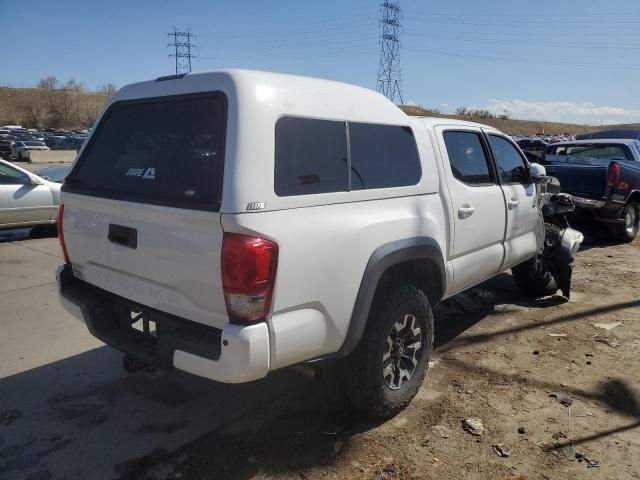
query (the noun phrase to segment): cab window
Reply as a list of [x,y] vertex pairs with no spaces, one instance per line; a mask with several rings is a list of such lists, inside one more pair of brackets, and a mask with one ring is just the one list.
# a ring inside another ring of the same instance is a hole
[[443,135],[449,160],[454,177],[462,182],[473,186],[477,186],[491,184],[492,180],[486,153],[482,143],[480,132],[462,131],[445,131]]
[[523,158],[518,150],[510,141],[503,137],[496,135],[488,135],[490,146],[493,154],[500,179],[503,184],[510,183],[522,183],[526,181],[527,177],[527,166]]

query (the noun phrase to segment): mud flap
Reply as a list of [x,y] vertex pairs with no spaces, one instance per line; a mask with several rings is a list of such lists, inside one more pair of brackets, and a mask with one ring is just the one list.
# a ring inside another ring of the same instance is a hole
[[558,286],[566,298],[570,298],[570,290],[574,256],[579,249],[584,237],[582,233],[571,228],[565,228],[562,232],[558,243],[555,248],[552,260],[554,277]]

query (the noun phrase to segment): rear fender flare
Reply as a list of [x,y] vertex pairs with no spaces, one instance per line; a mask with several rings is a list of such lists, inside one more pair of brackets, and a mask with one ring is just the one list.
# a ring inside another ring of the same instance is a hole
[[[346,337],[337,355],[339,357],[344,357],[355,349],[363,335],[379,282],[386,271],[391,267],[412,260],[427,260],[429,265],[427,274],[429,278],[425,279],[425,283],[438,287],[430,292],[425,292],[429,298],[431,305],[435,306],[443,297],[446,284],[446,277],[444,259],[442,252],[438,244],[434,239],[427,237],[417,237],[390,242],[379,247],[371,255],[365,269],[355,303]],[[436,279],[431,277],[437,275]]]

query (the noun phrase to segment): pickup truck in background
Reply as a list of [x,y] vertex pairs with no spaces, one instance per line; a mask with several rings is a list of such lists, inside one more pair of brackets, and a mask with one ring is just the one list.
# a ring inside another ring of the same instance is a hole
[[637,234],[640,217],[639,211],[640,199],[640,141],[632,139],[594,139],[555,143],[545,150],[541,163],[545,166],[548,175],[558,178],[562,187],[562,191],[572,195],[577,209],[591,214],[594,219],[607,225],[609,233],[615,240],[627,243],[633,241]]

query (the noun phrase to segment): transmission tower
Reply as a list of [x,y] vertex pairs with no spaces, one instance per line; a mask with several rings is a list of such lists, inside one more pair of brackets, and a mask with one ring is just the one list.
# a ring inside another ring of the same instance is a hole
[[380,38],[381,50],[377,80],[377,90],[383,94],[392,101],[398,100],[403,104],[400,56],[400,35],[402,32],[401,17],[402,19],[402,10],[399,4],[399,0],[386,0],[380,5],[381,19],[380,23],[382,32]]
[[197,46],[191,43],[192,38],[196,38],[196,36],[190,33],[189,29],[183,32],[177,30],[174,25],[173,32],[168,34],[169,38],[173,37],[173,43],[169,43],[167,47],[174,47],[174,53],[170,53],[168,57],[175,57],[175,74],[188,73],[192,71],[191,59],[196,57],[191,54],[191,48],[195,48]]

